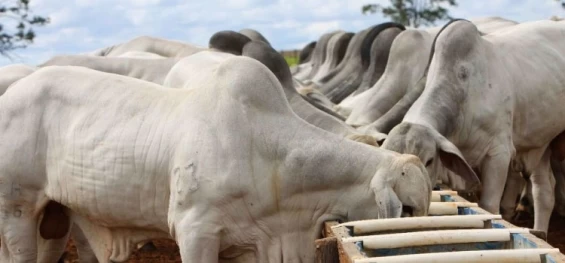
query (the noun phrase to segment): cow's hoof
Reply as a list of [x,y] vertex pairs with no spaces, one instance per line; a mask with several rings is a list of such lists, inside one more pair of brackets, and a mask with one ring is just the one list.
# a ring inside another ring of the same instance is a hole
[[146,252],[150,252],[157,251],[157,248],[152,241],[146,243],[139,248],[139,251]]

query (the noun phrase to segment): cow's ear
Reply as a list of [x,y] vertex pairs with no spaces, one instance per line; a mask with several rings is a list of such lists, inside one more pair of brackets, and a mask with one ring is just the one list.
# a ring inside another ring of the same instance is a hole
[[437,142],[438,146],[438,151],[440,159],[443,165],[450,170],[462,178],[467,184],[469,186],[467,190],[473,190],[477,189],[480,185],[480,180],[479,178],[470,166],[465,160],[461,153],[455,145],[448,140],[442,136],[438,136]]

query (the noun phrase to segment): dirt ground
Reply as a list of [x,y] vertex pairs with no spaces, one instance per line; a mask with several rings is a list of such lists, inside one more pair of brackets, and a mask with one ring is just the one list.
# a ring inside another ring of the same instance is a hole
[[[133,263],[146,263],[150,262],[161,263],[180,263],[181,261],[179,251],[174,241],[162,240],[153,241],[157,248],[157,251],[146,252],[138,251],[134,253],[128,262]],[[553,214],[550,224],[548,239],[548,243],[555,247],[560,249],[563,254],[565,251],[565,217],[562,217],[556,214]],[[68,255],[65,261],[67,263],[78,263],[78,260],[76,250],[71,240],[67,248]],[[527,218],[527,217],[519,221],[512,223],[518,226],[525,227],[533,227],[533,218]]]
[[[134,252],[129,261],[126,262],[135,263],[178,263],[182,262],[180,256],[178,248],[174,241],[166,240],[155,240],[153,242],[157,248],[157,251],[146,252],[138,251]],[[78,259],[75,246],[71,240],[67,246],[67,250],[68,254],[65,260],[65,263],[79,263]]]

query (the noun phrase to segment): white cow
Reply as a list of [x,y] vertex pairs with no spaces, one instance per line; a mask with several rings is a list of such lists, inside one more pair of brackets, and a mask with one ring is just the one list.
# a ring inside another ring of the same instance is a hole
[[[341,104],[339,108],[348,108],[352,110],[346,121],[349,125],[361,126],[369,124],[377,119],[387,112],[397,102],[415,86],[418,81],[424,74],[429,56],[430,50],[434,37],[433,33],[426,30],[411,29],[407,29],[395,38],[390,51],[390,58],[387,63],[384,73],[374,86],[361,94],[353,97]],[[430,30],[436,31],[434,28]]]
[[117,56],[118,57],[135,58],[154,59],[164,59],[165,57],[154,53],[139,51],[129,51]]
[[326,51],[330,40],[334,35],[344,31],[332,31],[321,36],[314,49],[312,52],[312,57],[310,61],[299,66],[297,71],[294,77],[300,81],[311,79],[317,72],[326,59]]
[[340,31],[332,36],[329,40],[326,51],[325,60],[320,66],[318,70],[311,79],[312,81],[317,82],[322,78],[326,76],[329,72],[339,65],[339,64],[343,59],[348,46],[354,34],[350,32]]
[[[349,44],[343,61],[333,70],[321,79],[316,85],[320,91],[326,95],[332,102],[338,103],[350,95],[362,85],[366,85],[372,81],[376,81],[371,74],[375,73],[375,63],[371,68],[371,55],[372,47],[375,47],[374,51],[378,53],[383,53],[379,45],[373,46],[374,41],[378,38],[378,41],[390,42],[390,39],[386,40],[382,38],[395,38],[399,31],[406,29],[402,24],[388,22],[373,26],[361,31],[354,36]],[[364,82],[363,78],[366,73],[370,73],[370,77]],[[386,63],[381,57],[377,63]],[[384,49],[391,48],[389,44]]]
[[140,36],[142,37],[137,37],[127,42],[96,50],[92,52],[86,53],[86,55],[97,56],[106,56],[113,57],[122,55],[129,52],[136,51],[156,54],[165,57],[184,57],[207,49],[207,48],[183,42],[147,36]]
[[[134,244],[148,239],[170,237],[178,242],[183,262],[215,262],[219,260],[237,262],[310,262],[314,260],[313,243],[324,221],[399,217],[403,206],[410,206],[416,215],[426,215],[429,203],[431,183],[423,165],[415,156],[399,154],[343,139],[308,124],[296,116],[290,108],[278,80],[265,66],[250,58],[232,57],[220,63],[212,70],[203,71],[188,89],[170,89],[139,80],[78,67],[44,67],[16,83],[0,100],[0,149],[3,157],[0,161],[0,206],[2,213],[0,259],[4,262],[36,262],[38,226],[41,237],[62,238],[68,230],[67,211],[71,211],[72,221],[81,227],[101,262],[127,260]],[[45,215],[39,223],[37,215],[46,207]]]
[[[185,62],[175,66],[180,59],[174,58],[156,61],[107,57],[73,56],[56,56],[41,66],[58,65],[73,65],[91,68],[100,71],[128,76],[137,78],[163,85],[172,88],[190,88],[185,85],[189,80],[193,80],[199,76],[201,71],[207,69],[207,67],[215,67],[216,64],[233,56],[226,53],[211,51],[206,51],[186,57]],[[350,139],[372,145],[376,145],[376,139],[371,136],[366,136],[358,133],[353,129],[322,112],[314,108],[300,103],[300,97],[293,96],[295,104],[299,104],[301,116],[306,116],[309,121],[333,132],[344,136]],[[73,232],[73,240],[80,240],[77,246],[82,261],[87,262],[94,256],[86,242],[82,236],[80,230]],[[232,43],[235,41],[224,41],[230,39],[221,39],[219,34],[217,41],[229,42]],[[230,33],[223,37],[232,37],[235,35]],[[241,53],[241,49],[237,52]]]
[[[366,126],[376,121],[384,115],[390,110],[405,96],[414,90],[422,91],[425,83],[425,79],[421,80],[425,75],[433,40],[442,27],[433,27],[425,29],[408,29],[398,35],[394,41],[390,52],[390,56],[384,74],[375,85],[361,96],[356,96],[340,104],[338,110],[345,113],[351,112],[346,122],[351,125],[358,126]],[[497,17],[485,17],[471,20],[483,34],[488,34],[507,27],[516,25],[516,22]],[[387,133],[393,127],[382,122],[376,123],[369,127],[363,127],[364,130],[372,129],[381,132]],[[399,116],[398,123],[406,111]]]
[[[317,41],[313,41],[309,43],[306,46],[300,50],[298,65],[303,64],[310,61],[312,57],[312,54],[317,44]],[[291,68],[291,72],[292,70],[294,68]],[[293,72],[292,72],[293,74],[295,73]]]
[[[456,21],[450,24],[438,35],[427,78],[426,89],[410,109],[401,123],[392,130],[384,143],[383,148],[418,155],[427,165],[441,160],[442,164],[457,174],[473,182],[478,182],[472,167],[480,171],[483,183],[480,206],[493,213],[498,213],[511,159],[523,163],[524,168],[532,174],[535,220],[534,229],[547,231],[549,219],[554,203],[554,181],[549,162],[549,155],[546,150],[551,140],[565,129],[565,120],[561,116],[565,94],[565,39],[561,37],[565,32],[565,23],[545,20],[525,23],[482,36],[474,25],[467,21]],[[532,101],[540,102],[532,106]]]
[[15,82],[24,77],[30,74],[36,70],[36,67],[31,66],[23,64],[15,64],[1,67],[0,68],[0,96]]
[[122,75],[147,81],[163,85],[166,76],[170,70],[181,58],[150,59],[144,58],[116,57],[101,57],[82,55],[61,55],[59,56],[55,56],[47,61],[39,65],[40,67],[53,66],[80,66],[104,72]]

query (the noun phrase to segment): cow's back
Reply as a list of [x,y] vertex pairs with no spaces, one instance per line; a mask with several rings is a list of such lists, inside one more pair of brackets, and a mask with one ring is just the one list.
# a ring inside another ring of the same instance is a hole
[[0,68],[0,96],[15,82],[24,77],[34,72],[36,68],[34,67],[22,64],[14,64],[6,66]]

